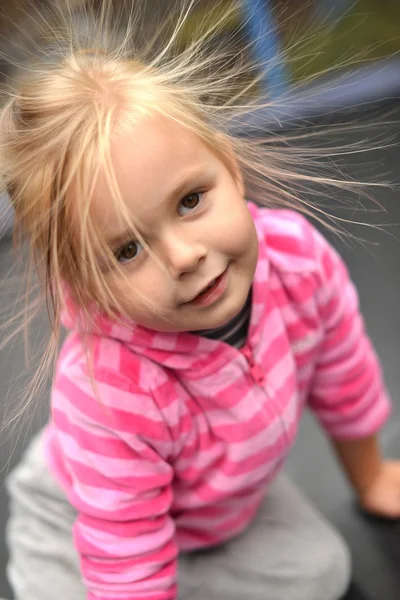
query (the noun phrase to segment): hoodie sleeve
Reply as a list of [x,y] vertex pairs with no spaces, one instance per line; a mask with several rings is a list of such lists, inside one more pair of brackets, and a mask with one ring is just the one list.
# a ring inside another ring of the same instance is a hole
[[318,268],[318,283],[317,300],[318,310],[323,326],[324,333],[310,395],[310,406],[315,412],[322,425],[332,437],[339,439],[354,439],[366,437],[377,432],[386,420],[390,410],[389,402],[382,378],[380,366],[370,340],[365,330],[364,322],[360,313],[357,292],[339,255],[315,229],[311,228]]
[[132,382],[119,375],[104,370],[94,373],[96,384],[94,392],[89,376],[79,366],[59,370],[53,390],[53,422],[58,450],[58,461],[69,500],[78,512],[74,530],[74,541],[80,557],[82,574],[87,588],[87,600],[171,600],[176,598],[177,547],[173,520],[170,515],[173,472],[168,460],[170,441],[169,431],[155,402]]

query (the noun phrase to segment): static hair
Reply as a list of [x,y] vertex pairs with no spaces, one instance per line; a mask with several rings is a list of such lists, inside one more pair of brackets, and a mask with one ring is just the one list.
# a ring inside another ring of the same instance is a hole
[[[142,122],[158,116],[171,120],[195,135],[235,172],[239,169],[245,184],[247,199],[268,207],[286,207],[304,212],[324,221],[329,220],[320,204],[310,205],[305,193],[311,185],[320,183],[326,194],[337,187],[358,193],[363,186],[334,171],[320,172],[320,164],[313,162],[313,156],[331,156],[337,149],[317,148],[315,143],[306,149],[296,142],[304,135],[298,133],[290,137],[253,130],[247,138],[232,134],[233,124],[250,111],[273,104],[268,98],[260,99],[260,81],[268,65],[252,65],[248,46],[242,46],[239,52],[218,38],[236,7],[215,8],[206,28],[199,24],[192,39],[187,40],[183,31],[196,3],[186,2],[175,15],[151,35],[141,36],[141,3],[127,3],[121,14],[107,1],[99,6],[89,2],[78,15],[67,8],[35,20],[43,28],[40,53],[37,47],[30,65],[21,67],[12,89],[5,90],[7,97],[0,115],[0,172],[3,188],[8,191],[15,211],[15,243],[25,242],[28,249],[28,290],[38,292],[47,304],[51,323],[51,337],[36,377],[31,381],[28,397],[37,395],[45,370],[52,365],[57,352],[66,290],[87,321],[95,307],[116,320],[122,311],[109,283],[109,274],[98,264],[97,249],[104,246],[104,239],[89,217],[96,179],[101,171],[105,173],[115,207],[128,227],[140,238],[135,217],[129,213],[120,194],[110,152],[112,141],[119,132],[135,129]],[[124,273],[109,250],[106,258],[123,279]],[[33,309],[28,303],[30,318]]]

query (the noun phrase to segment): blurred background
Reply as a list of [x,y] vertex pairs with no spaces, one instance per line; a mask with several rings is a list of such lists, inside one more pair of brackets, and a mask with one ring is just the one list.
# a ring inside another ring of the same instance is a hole
[[[254,124],[279,140],[280,135],[319,130],[318,144],[325,147],[360,143],[372,149],[362,154],[348,154],[342,157],[343,169],[355,178],[390,181],[393,186],[374,189],[373,200],[348,203],[340,191],[326,198],[325,208],[341,219],[368,224],[363,226],[347,223],[346,230],[354,237],[328,235],[346,261],[358,288],[368,330],[380,356],[394,407],[393,414],[381,438],[386,454],[400,458],[400,285],[399,268],[400,246],[400,199],[397,190],[400,155],[399,141],[400,127],[400,0],[312,0],[241,0],[220,34],[236,53],[249,52],[259,65],[267,65],[256,93],[270,98],[270,106],[247,116],[237,126],[242,135],[250,135]],[[288,472],[331,520],[341,529],[351,548],[354,560],[354,586],[348,600],[398,600],[400,592],[400,525],[367,519],[359,513],[324,439],[310,415],[306,415],[296,447],[288,464]],[[0,75],[6,84],[42,35],[37,10],[51,11],[52,0],[0,0]],[[29,331],[30,350],[27,357],[21,333],[0,352],[0,422],[4,421],[19,399],[37,364],[48,329],[45,310],[33,323]],[[8,508],[3,483],[8,471],[17,462],[30,437],[47,421],[49,384],[35,404],[15,426],[0,435],[0,595],[11,600],[12,596],[5,577],[7,557],[4,534]],[[13,215],[6,196],[0,196],[0,313],[3,324],[21,297],[24,260],[13,249],[10,236]],[[220,3],[222,10],[231,5],[230,0],[199,0],[181,32],[181,43],[185,45],[210,15],[210,8]],[[165,17],[183,4],[178,0],[142,0],[146,30],[150,34]],[[309,189],[307,200],[320,202],[321,190]],[[84,0],[68,0],[78,12],[84,8]],[[6,332],[0,329],[4,341]]]

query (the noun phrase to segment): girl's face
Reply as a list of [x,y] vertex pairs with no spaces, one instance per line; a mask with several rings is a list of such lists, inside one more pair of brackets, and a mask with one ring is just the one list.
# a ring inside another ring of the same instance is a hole
[[139,241],[128,231],[112,200],[104,175],[100,177],[96,185],[91,215],[125,272],[127,279],[117,269],[108,271],[106,277],[122,309],[138,324],[157,331],[192,331],[218,327],[227,322],[240,311],[249,293],[257,261],[258,245],[255,228],[243,196],[244,191],[240,179],[223,162],[194,135],[175,123],[160,118],[145,124],[139,129],[118,138],[112,147],[112,157],[120,193],[130,215],[153,255],[149,254]]

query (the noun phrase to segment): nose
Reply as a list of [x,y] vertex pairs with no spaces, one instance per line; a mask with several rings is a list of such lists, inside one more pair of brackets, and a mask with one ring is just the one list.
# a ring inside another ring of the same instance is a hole
[[175,280],[180,280],[185,274],[195,272],[199,265],[206,258],[206,249],[204,245],[190,238],[185,236],[180,232],[178,235],[176,231],[173,235],[169,235],[167,239],[164,239],[163,249],[164,259],[170,275]]

